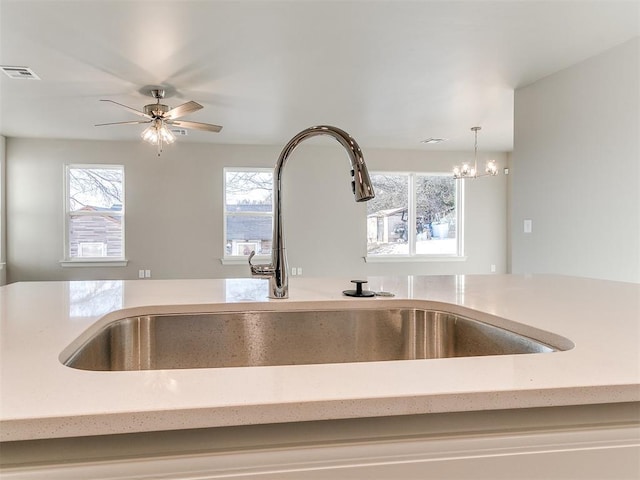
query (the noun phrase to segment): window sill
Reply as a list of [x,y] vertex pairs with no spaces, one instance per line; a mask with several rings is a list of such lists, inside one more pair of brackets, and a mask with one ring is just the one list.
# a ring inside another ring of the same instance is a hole
[[399,263],[434,262],[462,262],[467,260],[467,256],[443,255],[432,255],[410,256],[367,256],[363,257],[365,263]]
[[85,260],[62,260],[59,262],[62,267],[125,267],[128,263],[128,259],[87,259]]
[[[248,257],[228,257],[220,258],[221,265],[243,265],[248,266]],[[252,260],[252,263],[257,264],[261,264],[270,263],[271,259],[271,256],[259,255],[261,256],[255,255]]]

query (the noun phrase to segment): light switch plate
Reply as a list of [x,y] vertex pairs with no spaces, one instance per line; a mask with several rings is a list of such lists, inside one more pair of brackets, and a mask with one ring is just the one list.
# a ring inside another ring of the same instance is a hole
[[527,219],[525,220],[524,221],[524,233],[531,233],[532,231],[532,220],[528,219]]

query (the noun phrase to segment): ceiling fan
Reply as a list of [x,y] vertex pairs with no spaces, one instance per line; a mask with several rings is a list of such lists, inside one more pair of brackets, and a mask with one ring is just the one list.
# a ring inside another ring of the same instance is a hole
[[112,100],[101,100],[99,101],[110,102],[120,106],[139,116],[145,117],[146,120],[105,123],[101,124],[97,124],[94,126],[116,125],[149,124],[149,126],[143,131],[141,135],[144,140],[152,144],[157,145],[158,156],[160,156],[164,144],[172,144],[175,140],[175,136],[169,127],[175,127],[207,131],[216,133],[221,131],[222,126],[197,122],[178,120],[180,118],[203,108],[203,106],[194,101],[190,101],[173,108],[159,102],[165,97],[165,91],[162,89],[150,89],[150,95],[156,99],[156,103],[149,104],[144,106],[142,111],[140,111]]

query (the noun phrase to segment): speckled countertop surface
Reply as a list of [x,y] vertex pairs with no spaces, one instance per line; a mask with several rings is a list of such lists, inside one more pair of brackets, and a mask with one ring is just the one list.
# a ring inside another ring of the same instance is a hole
[[[259,279],[96,281],[77,282],[34,282],[13,284],[0,288],[0,440],[4,441],[236,425],[424,413],[640,401],[640,285],[560,276],[469,275],[465,276],[369,277],[369,289],[395,292],[395,298],[351,299],[340,295],[343,289],[350,288],[349,279],[292,277],[289,300],[267,300],[267,282]],[[554,353],[442,359],[264,367],[111,372],[82,371],[66,367],[59,360],[80,335],[109,321],[137,314],[226,310],[293,309],[344,306],[383,307],[402,304],[407,306],[436,307],[458,313],[476,310],[477,317],[553,343],[563,337],[575,344],[573,349]]]

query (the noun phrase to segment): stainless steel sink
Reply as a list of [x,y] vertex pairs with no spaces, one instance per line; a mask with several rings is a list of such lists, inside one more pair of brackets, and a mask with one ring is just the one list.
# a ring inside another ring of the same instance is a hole
[[381,361],[498,355],[545,353],[565,349],[542,342],[499,327],[446,312],[412,308],[358,309],[301,311],[261,311],[139,316],[113,321],[89,338],[62,361],[66,366],[85,370],[108,371],[263,366]]

